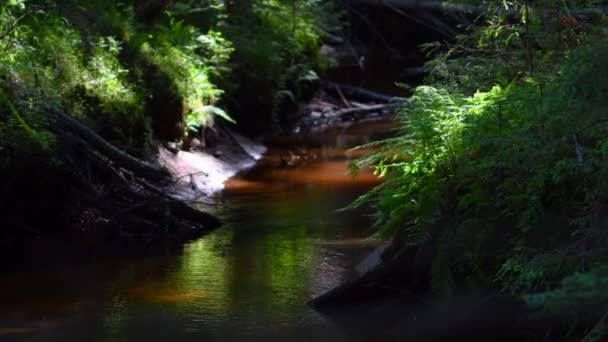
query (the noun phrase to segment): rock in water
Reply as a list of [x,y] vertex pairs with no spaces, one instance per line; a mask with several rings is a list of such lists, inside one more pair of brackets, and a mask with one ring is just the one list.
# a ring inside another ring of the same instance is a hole
[[382,262],[382,255],[386,249],[390,246],[390,244],[386,244],[377,248],[356,266],[356,270],[359,274],[363,274],[369,271],[378,265]]

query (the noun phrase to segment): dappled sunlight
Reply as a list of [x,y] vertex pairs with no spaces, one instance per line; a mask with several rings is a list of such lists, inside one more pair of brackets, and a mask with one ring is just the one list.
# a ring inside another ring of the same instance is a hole
[[0,338],[0,342],[299,341],[608,341],[608,4],[608,0],[115,0],[0,0]]

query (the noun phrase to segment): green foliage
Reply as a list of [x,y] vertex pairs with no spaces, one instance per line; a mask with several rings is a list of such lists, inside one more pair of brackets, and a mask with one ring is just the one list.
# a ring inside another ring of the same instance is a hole
[[[4,90],[0,89],[0,108],[6,108],[8,112],[0,112],[0,149],[3,152],[4,158],[13,158],[19,155],[23,157],[24,155],[29,156],[40,153],[45,154],[52,151],[54,144],[53,138],[43,130],[44,122],[31,117],[31,113],[27,113],[26,118],[18,111],[4,92]],[[5,159],[0,161],[5,162]]]
[[221,117],[230,122],[236,123],[225,111],[220,108],[209,105],[200,107],[186,116],[186,120],[188,131],[192,132],[196,132],[200,128],[209,124],[209,119],[212,115]]
[[[256,0],[235,3],[223,1],[181,1],[172,6],[162,3],[155,13],[142,13],[142,3],[133,1],[69,0],[56,1],[40,0],[12,0],[0,4],[0,89],[9,90],[2,106],[3,115],[0,121],[1,146],[30,146],[22,142],[28,139],[46,146],[45,123],[33,106],[27,110],[10,109],[7,104],[17,100],[34,104],[40,101],[53,102],[97,131],[114,144],[133,153],[141,153],[152,145],[153,135],[149,110],[150,99],[158,93],[180,101],[171,108],[181,113],[166,114],[174,123],[159,120],[165,125],[186,126],[185,134],[193,133],[203,126],[211,125],[217,116],[233,123],[222,102],[225,88],[234,93],[237,84],[246,84],[251,95],[277,106],[287,100],[296,101],[300,94],[300,83],[316,81],[317,77],[313,70],[323,65],[318,53],[320,35],[331,25],[337,24],[325,1],[315,0],[300,1]],[[148,84],[159,81],[158,77],[145,77],[151,70],[161,75],[162,84]]]
[[12,27],[18,27],[12,37],[6,37],[4,41],[13,46],[12,52],[3,56],[1,75],[12,80],[12,90],[26,97],[43,96],[44,100],[54,102],[69,110],[71,114],[87,122],[99,130],[111,132],[108,137],[125,143],[129,146],[140,149],[147,147],[150,131],[148,120],[144,114],[142,97],[137,86],[129,79],[129,72],[120,59],[122,43],[112,36],[82,34],[82,28],[74,26],[62,13],[51,10],[46,11],[36,10],[37,5],[33,4],[31,9],[14,22]]
[[319,48],[319,41],[322,33],[337,25],[335,17],[335,11],[329,2],[320,0],[259,0],[249,2],[237,8],[239,12],[229,13],[233,16],[225,26],[226,33],[239,47],[238,55],[243,57],[250,65],[263,68],[259,70],[250,70],[250,72],[270,72],[273,80],[278,80],[287,68],[306,65],[310,68],[315,67],[321,62],[317,53]]
[[302,84],[317,80],[315,71],[327,67],[330,63],[319,55],[320,40],[324,33],[339,27],[338,15],[331,2],[324,0],[254,0],[239,2],[238,6],[226,6],[227,19],[218,28],[233,42],[236,49],[233,61],[237,63],[235,75],[246,78],[246,84],[242,85],[234,78],[227,89],[234,94],[242,87],[247,87],[247,92],[251,93],[253,86],[255,94],[262,97],[265,102],[271,102],[271,106],[276,114],[284,103],[294,103],[302,96]]
[[[45,11],[35,3],[28,9],[22,1],[0,6],[0,46],[11,52],[0,56],[0,76],[19,85],[18,92],[28,91],[27,97],[37,93],[67,109],[73,115],[86,122],[117,143],[122,142],[126,147],[140,150],[150,145],[151,129],[144,108],[146,96],[141,77],[129,70],[137,60],[126,60],[122,49],[126,46],[131,52],[135,47],[148,61],[157,65],[168,77],[172,84],[167,86],[175,90],[182,103],[184,120],[189,117],[189,123],[196,121],[197,125],[209,125],[215,115],[231,120],[225,112],[216,107],[222,93],[214,84],[213,79],[219,79],[231,70],[226,65],[233,49],[230,42],[226,41],[219,32],[210,29],[207,34],[201,34],[199,29],[167,14],[165,23],[150,28],[138,21],[132,6],[121,3],[95,1],[78,3],[79,7],[66,6],[66,12],[61,11],[64,7],[46,7]],[[99,11],[100,16],[92,22],[87,10]],[[113,31],[118,35],[113,36],[99,33]]]
[[[605,251],[608,246],[606,206],[608,195],[606,180],[608,169],[607,102],[608,42],[605,17],[570,17],[569,9],[592,6],[590,2],[534,3],[543,7],[544,15],[529,7],[527,26],[523,2],[485,1],[487,10],[454,45],[427,44],[435,56],[429,65],[433,70],[425,85],[416,88],[410,102],[396,116],[401,125],[396,137],[373,144],[377,151],[352,163],[351,171],[372,166],[378,176],[387,178],[382,185],[355,201],[352,207],[371,202],[384,232],[393,232],[412,245],[430,237],[437,237],[437,250],[431,271],[433,289],[438,292],[449,291],[453,279],[461,278],[501,287],[517,295],[525,295],[529,303],[543,306],[548,312],[565,309],[575,302],[584,306],[605,307]],[[553,19],[568,23],[573,26],[552,28]]]
[[[163,125],[187,126],[186,134],[212,124],[217,116],[233,123],[222,102],[225,90],[234,91],[238,84],[247,83],[248,92],[264,101],[277,104],[290,98],[295,102],[300,93],[300,83],[316,81],[317,76],[314,70],[323,64],[318,55],[319,41],[322,31],[337,23],[323,0],[256,0],[234,3],[221,0],[207,1],[181,1],[173,5],[158,1],[156,13],[144,13],[145,6],[136,1],[66,0],[59,1],[37,0],[11,0],[0,5],[0,89],[10,89],[9,101],[25,99],[31,103],[41,100],[55,103],[120,147],[135,153],[142,152],[152,145],[153,134],[150,115],[146,111],[156,94],[164,94],[180,103],[168,105],[180,113],[166,114],[174,123],[163,121]],[[39,127],[33,123],[40,120],[33,110],[32,114],[21,112],[22,122],[9,115],[22,131],[37,132]],[[151,73],[160,77],[146,77]],[[4,131],[10,130],[5,122]]]
[[37,155],[46,155],[53,150],[54,144],[52,136],[43,130],[45,122],[31,111],[21,112],[17,109],[14,103],[15,92],[22,81],[20,74],[30,68],[24,61],[28,60],[31,49],[20,40],[30,33],[28,29],[20,25],[20,22],[26,18],[25,11],[25,1],[13,0],[0,5],[0,155],[0,166],[4,167],[8,163],[14,162],[17,157],[31,158]]
[[562,274],[563,270],[568,268],[567,259],[565,255],[560,253],[551,252],[543,253],[524,253],[520,249],[516,249],[520,252],[504,261],[497,273],[496,279],[505,285],[505,287],[515,293],[522,293],[528,291],[545,287],[550,284],[550,280],[556,281]]
[[212,77],[219,77],[229,70],[224,66],[233,50],[230,43],[223,38],[221,33],[211,30],[206,34],[201,34],[197,28],[186,24],[180,20],[170,17],[168,25],[158,25],[152,35],[152,40],[141,45],[141,51],[147,58],[155,63],[169,77],[182,101],[184,109],[184,115],[189,125],[195,121],[200,125],[210,125],[215,114],[228,120],[233,121],[223,110],[208,110],[218,102],[223,91],[217,88],[212,82]]
[[598,311],[602,313],[608,303],[608,265],[599,265],[586,272],[578,272],[568,276],[563,279],[558,287],[552,290],[527,295],[523,298],[533,307],[540,307],[547,312],[554,314],[576,314],[582,311]]

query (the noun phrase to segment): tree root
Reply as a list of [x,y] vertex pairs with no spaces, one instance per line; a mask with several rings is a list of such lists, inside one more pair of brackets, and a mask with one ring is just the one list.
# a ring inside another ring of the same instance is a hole
[[48,104],[42,105],[42,114],[55,121],[58,125],[48,127],[56,134],[60,136],[66,133],[63,129],[66,129],[100,152],[110,160],[136,173],[151,179],[160,180],[169,176],[166,172],[157,166],[136,158],[119,150],[104,139],[91,129],[70,116],[54,105]]
[[[101,245],[114,244],[125,245],[142,244],[147,245],[153,242],[177,243],[200,236],[207,231],[221,225],[221,221],[214,216],[198,210],[185,203],[173,198],[160,188],[169,183],[169,175],[165,170],[158,166],[134,157],[118,149],[95,132],[53,104],[44,103],[38,107],[39,113],[46,118],[45,129],[57,136],[59,151],[53,158],[59,159],[60,166],[51,163],[49,167],[53,170],[60,170],[61,177],[57,179],[50,179],[51,184],[58,184],[67,193],[59,199],[61,212],[54,211],[46,213],[43,208],[31,208],[40,214],[57,220],[39,227],[43,234],[52,232],[44,226],[55,226],[62,227],[52,233],[64,233],[71,239],[91,241]],[[51,170],[39,169],[44,166],[32,164],[24,175],[15,175],[22,178],[21,182],[27,182],[27,178],[34,174]],[[30,219],[26,218],[15,218],[15,226],[28,226]],[[51,199],[56,196],[51,193],[37,193],[38,197]],[[11,198],[23,191],[17,186],[11,188]],[[22,230],[22,236],[32,235]]]

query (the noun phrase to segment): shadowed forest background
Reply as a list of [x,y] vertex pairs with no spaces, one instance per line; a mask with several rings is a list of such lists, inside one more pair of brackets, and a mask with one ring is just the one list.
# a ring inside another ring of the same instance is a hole
[[383,0],[124,0],[0,0],[0,283],[0,340],[75,340],[132,341],[160,337],[181,340],[372,340],[457,341],[461,340],[602,341],[608,337],[608,39],[608,2],[601,0]]

